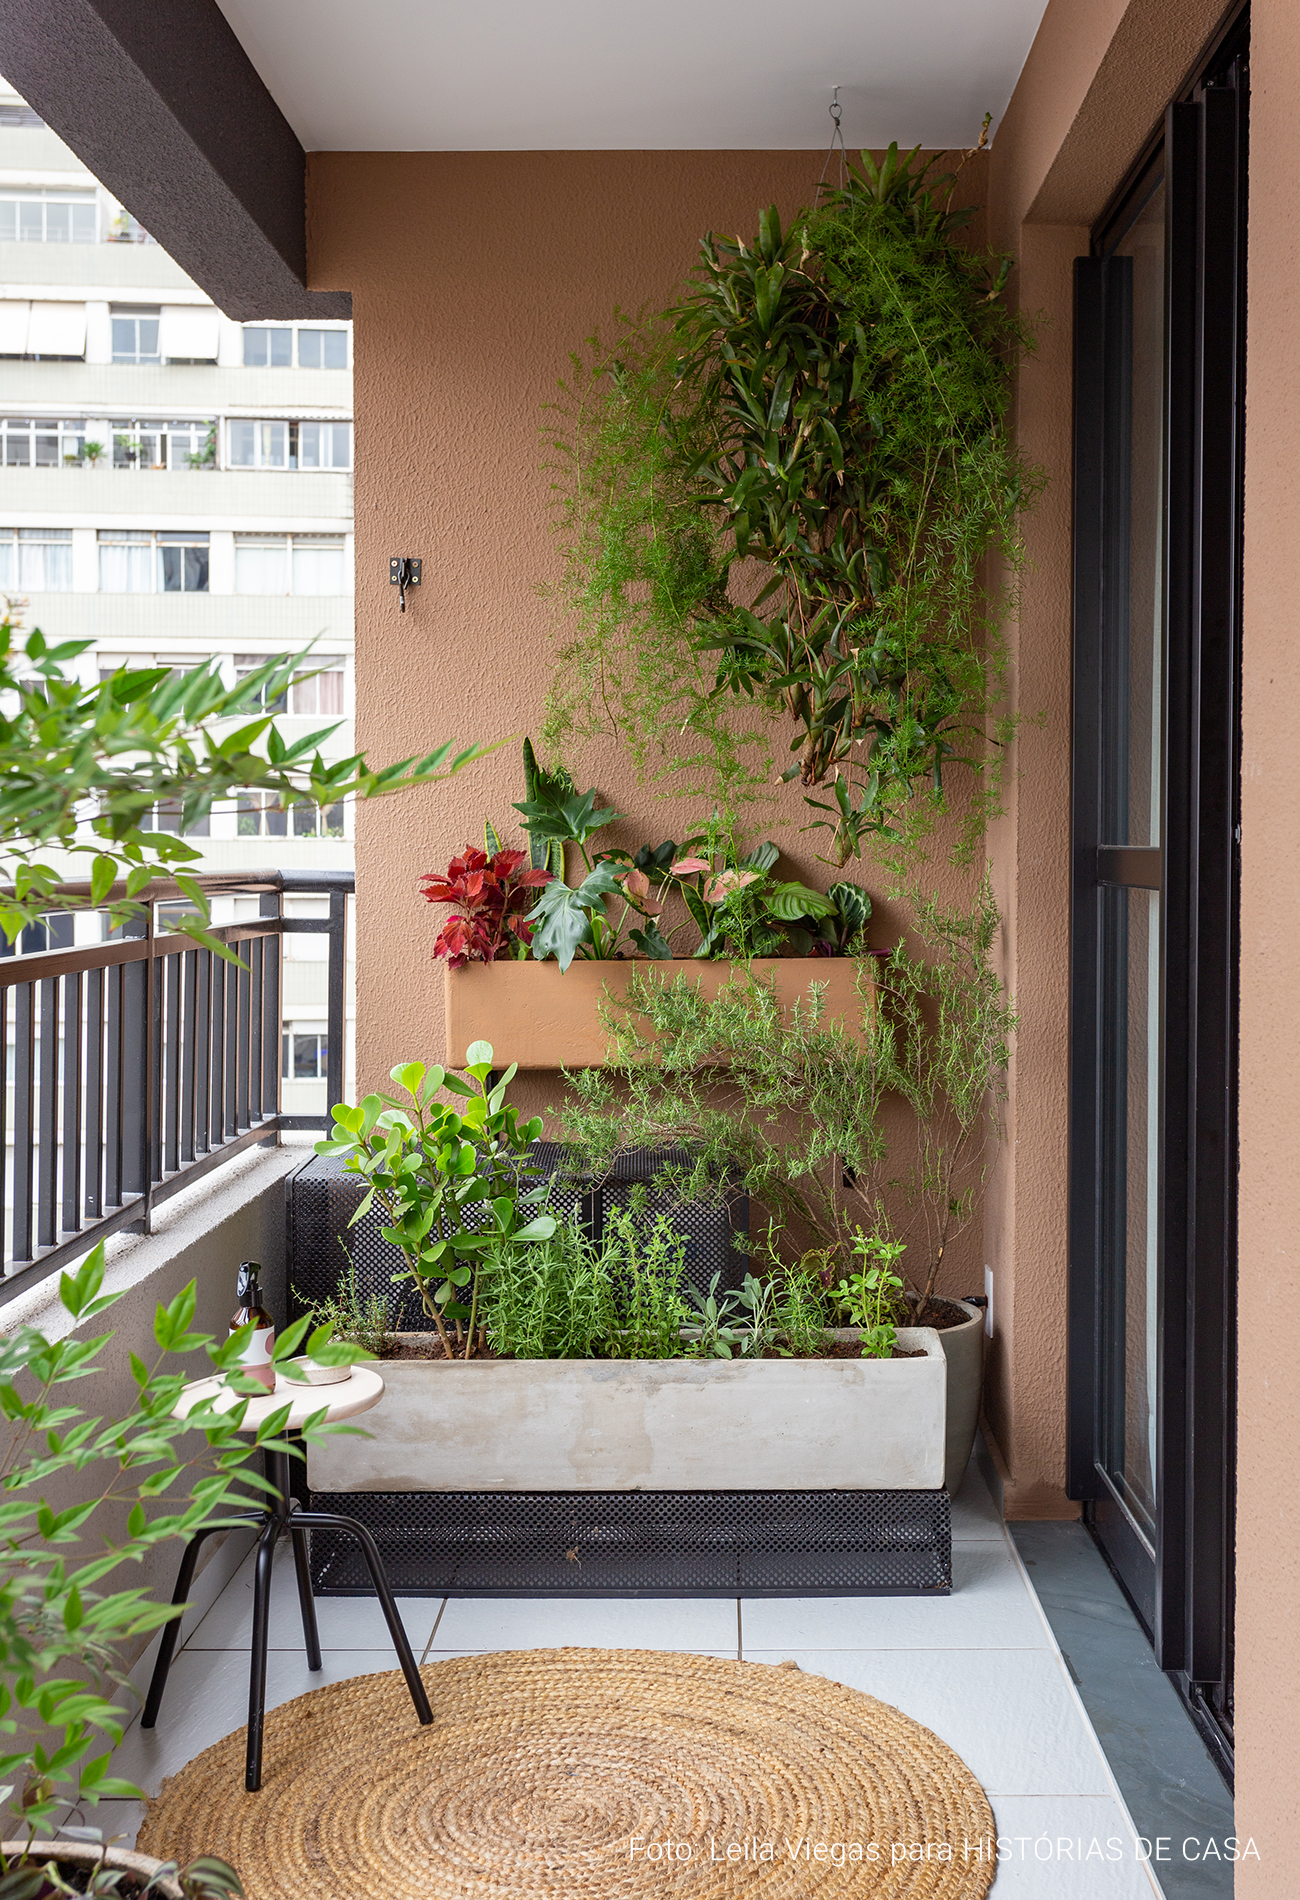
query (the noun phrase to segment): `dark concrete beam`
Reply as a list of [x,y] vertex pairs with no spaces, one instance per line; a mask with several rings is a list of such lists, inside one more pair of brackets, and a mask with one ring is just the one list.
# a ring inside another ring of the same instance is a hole
[[306,290],[305,156],[301,146],[214,0],[0,0],[0,71],[226,314],[236,320],[351,317],[350,294]]

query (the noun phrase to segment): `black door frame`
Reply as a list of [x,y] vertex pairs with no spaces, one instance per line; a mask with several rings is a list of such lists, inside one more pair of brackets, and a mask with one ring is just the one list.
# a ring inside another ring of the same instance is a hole
[[[1240,610],[1244,340],[1247,24],[1243,14],[1166,117],[1162,139],[1075,267],[1075,659],[1071,899],[1069,1495],[1082,1501],[1087,1518],[1224,1772],[1231,1774],[1236,1310],[1236,1160]],[[1102,1089],[1108,1037],[1116,1045],[1115,925],[1103,930],[1105,907],[1130,888],[1161,891],[1156,1479],[1159,1508],[1153,1554],[1100,1468],[1102,1355],[1116,1237],[1108,1232],[1124,1163],[1123,1107]],[[1129,261],[1112,250],[1163,175],[1166,191],[1165,598],[1161,847],[1132,847],[1115,835],[1114,759],[1127,713]]]

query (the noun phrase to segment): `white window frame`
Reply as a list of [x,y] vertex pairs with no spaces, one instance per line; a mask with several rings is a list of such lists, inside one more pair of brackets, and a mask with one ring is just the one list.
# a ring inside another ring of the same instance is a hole
[[[12,468],[63,467],[69,462],[80,462],[86,435],[86,420],[61,417],[30,417],[20,418],[0,416],[0,467]],[[37,462],[35,458],[36,438],[55,438],[56,454],[54,462]],[[29,458],[24,462],[10,460],[8,443],[26,438]]]

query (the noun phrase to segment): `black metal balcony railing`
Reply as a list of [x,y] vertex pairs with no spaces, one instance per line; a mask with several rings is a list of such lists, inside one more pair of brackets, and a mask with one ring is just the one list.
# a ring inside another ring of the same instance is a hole
[[[260,914],[215,928],[213,934],[241,957],[242,968],[160,926],[159,906],[182,898],[174,885],[159,879],[143,894],[146,914],[108,941],[0,957],[0,1050],[14,1049],[0,1092],[0,1181],[7,1218],[0,1303],[76,1258],[105,1236],[126,1228],[149,1232],[153,1207],[228,1158],[287,1129],[326,1128],[329,1115],[281,1112],[281,944],[288,933],[328,935],[328,981],[327,1104],[343,1098],[347,900],[354,883],[352,871],[268,872],[207,875],[199,880],[210,896],[257,895]],[[292,893],[329,895],[329,917],[286,917],[282,898]],[[88,898],[89,886],[68,886]]]

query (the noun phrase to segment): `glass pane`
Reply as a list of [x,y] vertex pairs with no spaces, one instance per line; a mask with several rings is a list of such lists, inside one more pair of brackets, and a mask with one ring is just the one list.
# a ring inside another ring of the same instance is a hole
[[299,368],[321,368],[321,346],[323,331],[308,329],[300,329],[298,333],[298,358]]
[[321,467],[321,439],[323,431],[322,425],[318,423],[303,422],[299,429],[299,464],[302,469]]
[[293,553],[293,592],[297,595],[340,595],[344,593],[344,549],[321,547],[308,542],[295,542]]
[[263,422],[255,425],[259,439],[258,464],[263,467],[285,467],[287,463],[287,424],[283,422]]
[[1102,1166],[1106,1306],[1102,1324],[1101,1441],[1103,1467],[1139,1530],[1153,1543],[1156,1505],[1157,1192],[1159,1088],[1159,892],[1113,888],[1104,894],[1103,922],[1106,944],[1103,1008],[1106,1068],[1105,1093],[1110,1108]]
[[1116,806],[1111,842],[1146,846],[1160,843],[1159,768],[1163,587],[1165,191],[1163,183],[1156,189],[1115,253],[1131,260],[1131,329],[1129,393],[1129,581],[1127,611],[1127,742],[1124,756],[1115,758]]
[[94,243],[97,239],[97,208],[93,205],[77,205],[72,208],[72,241],[79,243]]
[[21,240],[41,242],[44,235],[43,202],[27,200],[19,203],[19,233]]
[[184,548],[184,592],[208,591],[209,581],[209,551],[207,546],[192,546]]
[[268,332],[263,328],[245,328],[244,335],[243,361],[245,366],[265,366],[268,359]]
[[269,342],[269,364],[273,367],[287,367],[291,365],[292,357],[292,331],[286,328],[273,329],[268,332]]
[[71,228],[72,206],[65,204],[51,203],[46,206],[46,240],[50,242],[69,242],[71,238]]
[[237,538],[235,549],[235,591],[239,594],[283,595],[288,592],[288,564],[286,544],[265,546],[241,544]]
[[351,465],[351,425],[347,423],[330,425],[333,442],[332,466],[337,469],[347,470]]
[[18,231],[17,206],[15,201],[0,201],[0,240],[15,240]]
[[256,425],[251,421],[231,421],[228,425],[228,449],[230,465],[234,467],[252,467],[254,463]]

